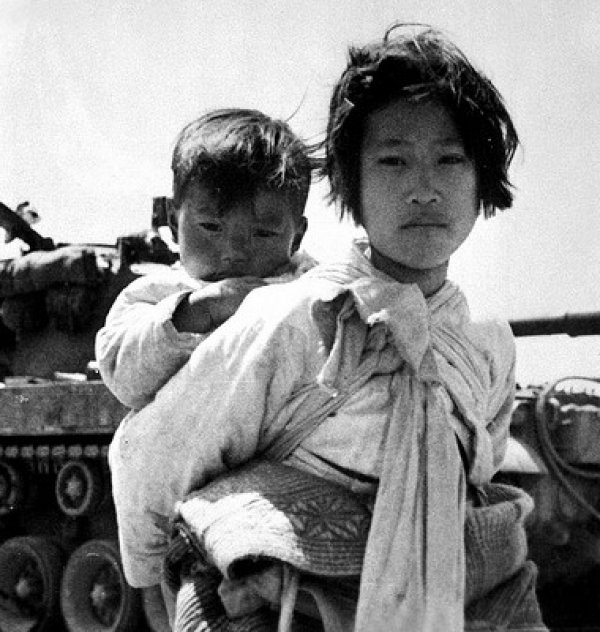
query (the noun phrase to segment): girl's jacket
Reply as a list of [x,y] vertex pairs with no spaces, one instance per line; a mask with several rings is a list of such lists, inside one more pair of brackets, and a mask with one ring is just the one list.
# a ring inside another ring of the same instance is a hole
[[343,262],[316,267],[292,283],[261,288],[249,294],[237,313],[194,349],[189,359],[142,409],[130,415],[117,430],[109,452],[124,568],[128,581],[137,587],[158,583],[167,540],[167,525],[177,503],[191,490],[268,449],[277,437],[293,432],[303,418],[317,418],[332,399],[342,397],[345,402],[334,415],[327,417],[287,457],[285,461],[360,490],[372,482],[377,494],[364,565],[356,629],[384,630],[394,620],[396,629],[462,630],[464,573],[463,526],[467,483],[477,486],[488,483],[503,459],[514,394],[514,344],[508,324],[495,322],[476,323],[471,320],[465,298],[450,281],[426,300],[416,285],[399,284],[374,269],[358,244]]

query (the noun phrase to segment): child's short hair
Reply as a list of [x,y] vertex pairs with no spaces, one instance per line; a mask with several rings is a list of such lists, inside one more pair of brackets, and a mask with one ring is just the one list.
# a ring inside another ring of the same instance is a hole
[[340,202],[342,216],[349,212],[357,224],[361,224],[359,164],[364,122],[368,114],[397,98],[405,98],[411,101],[433,100],[446,107],[453,118],[463,141],[467,154],[474,162],[478,179],[478,202],[487,217],[492,216],[496,209],[510,208],[513,197],[507,171],[518,144],[518,136],[501,96],[489,79],[472,65],[461,51],[440,32],[424,25],[395,24],[387,31],[383,40],[360,48],[350,47],[348,65],[335,86],[330,103],[324,171],[330,182],[330,200]]
[[248,194],[253,195],[259,188],[292,190],[298,192],[299,201],[305,202],[309,189],[313,164],[306,146],[284,121],[271,118],[258,110],[233,108],[215,110],[204,114],[184,127],[177,138],[172,158],[173,184],[173,200],[175,208],[181,205],[190,181],[195,180],[214,190],[225,204]]

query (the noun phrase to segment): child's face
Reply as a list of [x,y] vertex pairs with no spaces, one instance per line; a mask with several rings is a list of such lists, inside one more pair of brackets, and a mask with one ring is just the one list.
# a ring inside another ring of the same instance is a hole
[[366,118],[360,160],[360,195],[362,220],[371,244],[379,253],[403,266],[419,270],[433,269],[447,263],[451,254],[462,244],[472,230],[478,214],[477,181],[475,166],[467,156],[461,138],[451,117],[444,107],[435,103],[412,103],[399,99],[372,113]]
[[278,268],[287,263],[300,242],[306,228],[306,219],[301,216],[302,205],[294,194],[288,191],[259,190],[254,197],[236,201],[221,214],[219,198],[209,189],[193,181],[187,187],[186,195],[179,209],[174,211],[172,228],[177,235],[182,265],[190,276],[199,280],[214,281],[226,278],[246,276],[264,277],[271,276]]

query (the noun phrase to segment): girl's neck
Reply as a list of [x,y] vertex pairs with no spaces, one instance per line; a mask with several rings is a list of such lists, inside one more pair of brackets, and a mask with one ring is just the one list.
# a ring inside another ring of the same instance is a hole
[[424,269],[419,269],[408,267],[389,258],[378,251],[371,245],[371,262],[377,269],[401,283],[412,284],[417,284],[425,297],[430,296],[439,290],[445,282],[447,276],[448,262],[434,268]]

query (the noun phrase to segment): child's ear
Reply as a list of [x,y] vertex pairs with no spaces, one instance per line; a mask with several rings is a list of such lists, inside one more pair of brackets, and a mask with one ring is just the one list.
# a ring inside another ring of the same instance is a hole
[[167,213],[167,219],[168,225],[171,231],[172,237],[175,244],[179,243],[178,242],[178,224],[179,208],[174,207],[174,205],[170,204]]
[[297,227],[295,235],[292,244],[292,255],[299,249],[303,238],[306,232],[308,223],[306,217],[302,216],[297,223]]

